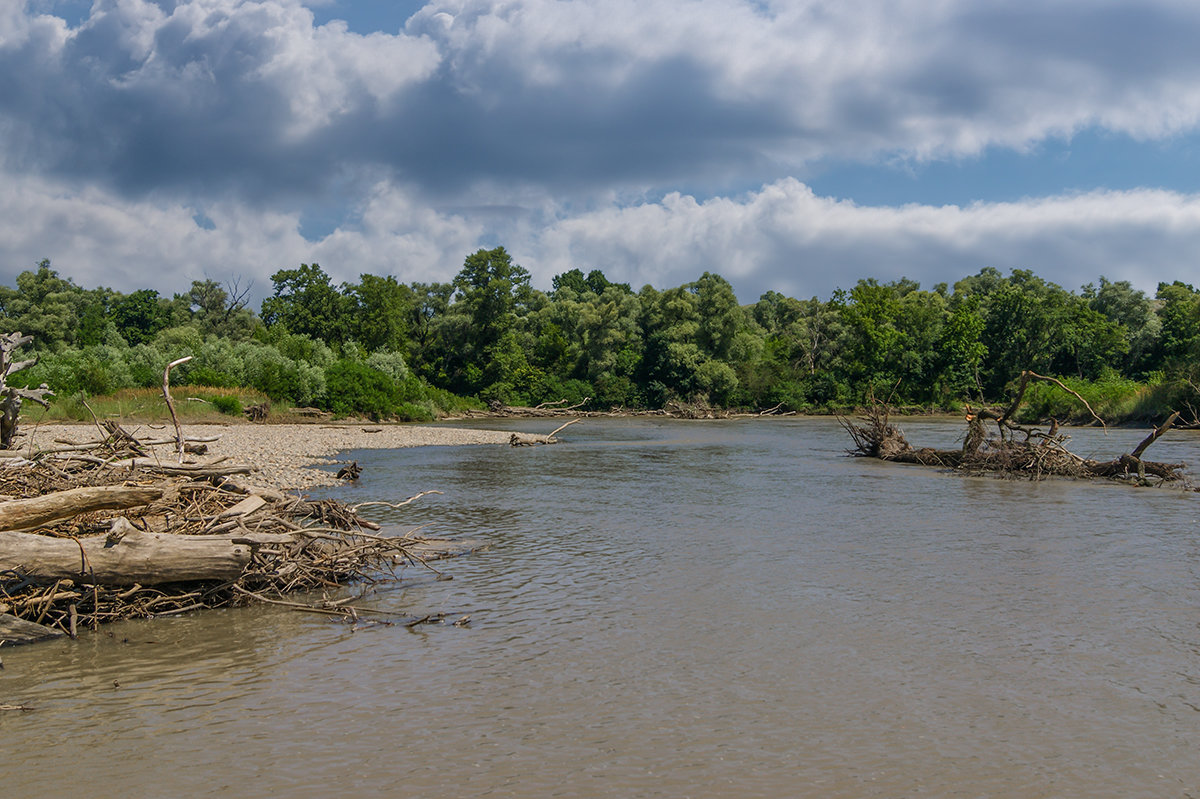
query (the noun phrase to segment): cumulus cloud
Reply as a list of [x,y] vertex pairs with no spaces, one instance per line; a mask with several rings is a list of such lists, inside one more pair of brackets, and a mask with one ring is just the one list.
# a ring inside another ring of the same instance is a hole
[[254,280],[257,298],[270,292],[270,273],[302,263],[319,262],[336,282],[357,281],[360,274],[394,275],[403,282],[450,280],[475,248],[503,243],[534,276],[535,285],[548,289],[552,276],[572,268],[601,269],[613,280],[662,288],[690,282],[709,270],[729,278],[743,303],[772,288],[795,297],[825,297],[868,276],[885,281],[909,276],[926,286],[958,280],[984,267],[1029,269],[1073,289],[1101,277],[1129,281],[1151,294],[1159,280],[1193,280],[1195,251],[1200,250],[1200,196],[1153,190],[1090,193],[1014,202],[948,206],[871,207],[819,196],[795,179],[784,179],[741,197],[702,200],[672,192],[660,202],[608,207],[553,218],[554,208],[539,208],[531,217],[490,228],[462,214],[430,209],[415,192],[380,182],[360,209],[357,222],[312,242],[299,235],[299,217],[228,201],[199,208],[126,199],[94,189],[79,193],[37,177],[0,180],[0,278],[10,285],[18,272],[45,256],[84,286],[104,285],[127,291],[146,286],[167,293],[184,290],[194,278]]
[[73,190],[61,183],[40,178],[0,176],[0,280],[11,286],[17,274],[43,258],[84,287],[107,286],[126,292],[149,287],[167,295],[186,290],[192,280],[209,278],[222,282],[236,278],[253,283],[257,299],[271,292],[270,274],[305,263],[320,263],[336,282],[356,282],[361,274],[394,275],[403,282],[448,280],[460,269],[465,255],[476,248],[481,232],[478,226],[455,215],[435,212],[397,189],[380,185],[360,211],[359,225],[343,227],[315,242],[302,237],[298,215],[259,208],[233,200],[217,201],[200,208],[183,204],[127,199],[99,189]]
[[752,301],[771,288],[793,296],[828,296],[837,288],[851,288],[860,278],[873,277],[885,281],[909,276],[929,288],[939,282],[953,282],[986,267],[1031,270],[1074,290],[1102,275],[1112,280],[1128,280],[1152,295],[1159,280],[1192,279],[1195,249],[1200,245],[1200,196],[1153,190],[1117,192],[1104,191],[1007,203],[978,203],[967,206],[869,207],[817,196],[803,183],[787,178],[737,200],[720,198],[703,201],[673,193],[659,203],[604,210],[560,221],[530,245],[536,272],[548,276],[576,266],[603,269],[610,278],[664,287],[695,280],[704,270],[718,272],[732,281],[743,303]]
[[268,195],[320,190],[330,176],[385,171],[444,198],[488,182],[520,183],[583,198],[597,191],[666,188],[681,182],[711,193],[765,183],[815,158],[940,157],[976,154],[989,146],[1020,147],[1094,126],[1144,138],[1194,130],[1199,119],[1200,7],[1171,0],[1130,4],[1068,0],[1038,5],[991,0],[966,3],[920,0],[847,0],[837,3],[694,0],[684,14],[675,0],[434,0],[396,34],[355,34],[339,21],[315,26],[312,12],[298,0],[100,0],[75,29],[26,1],[0,12],[0,101],[9,169],[36,168],[101,182],[127,194],[157,190]]
[[728,277],[745,303],[771,288],[795,296],[828,296],[837,288],[851,288],[860,278],[874,277],[883,282],[909,276],[930,288],[939,282],[952,283],[989,265],[1002,271],[1029,269],[1074,290],[1101,277],[1129,281],[1152,295],[1158,281],[1193,280],[1195,247],[1200,246],[1200,196],[1161,191],[1095,192],[1012,203],[978,203],[966,206],[946,205],[864,206],[818,196],[797,180],[785,179],[739,199],[715,198],[703,202],[675,193],[658,203],[603,210],[561,221],[529,244],[535,271],[546,276],[574,267],[602,269],[615,280],[665,287],[691,281],[707,269]]
[[[995,147],[1023,149],[1088,128],[1149,140],[1194,133],[1200,122],[1200,6],[1184,1],[1011,3],[1007,0],[809,0],[652,0],[431,0],[395,33],[358,34],[338,20],[319,25],[303,0],[97,0],[71,20],[54,14],[67,0],[0,2],[0,181],[3,277],[47,256],[80,279],[129,289],[177,273],[234,272],[264,280],[274,269],[317,260],[340,280],[368,271],[411,279],[446,279],[472,248],[503,243],[547,285],[551,274],[574,266],[604,268],[633,283],[682,283],[707,269],[727,274],[750,300],[763,288],[818,295],[867,275],[949,280],[985,265],[1041,269],[1068,286],[1104,273],[1112,279],[1175,275],[1194,246],[1195,197],[1147,190],[955,207],[872,208],[815,196],[799,179],[816,160],[926,160],[969,157]],[[300,235],[315,211],[336,217],[318,234]]]

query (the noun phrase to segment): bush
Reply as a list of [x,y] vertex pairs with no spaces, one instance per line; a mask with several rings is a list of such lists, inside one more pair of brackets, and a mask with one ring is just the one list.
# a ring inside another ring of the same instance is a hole
[[244,342],[235,348],[244,366],[243,385],[259,390],[274,399],[292,401],[302,405],[318,404],[325,393],[325,372],[320,368],[286,357],[272,346],[249,342]]
[[355,360],[343,359],[333,363],[325,371],[326,397],[326,408],[338,415],[362,414],[376,420],[394,415],[400,404],[399,390],[395,382],[385,374]]
[[399,353],[383,350],[372,353],[366,360],[366,365],[389,376],[392,380],[398,383],[404,380],[411,374],[403,356]]
[[401,421],[418,422],[432,421],[435,417],[434,411],[429,403],[417,404],[406,402],[398,405],[394,410],[394,416]]
[[220,395],[212,398],[211,402],[216,409],[222,414],[234,416],[240,416],[243,411],[243,407],[239,398],[235,396],[225,395]]

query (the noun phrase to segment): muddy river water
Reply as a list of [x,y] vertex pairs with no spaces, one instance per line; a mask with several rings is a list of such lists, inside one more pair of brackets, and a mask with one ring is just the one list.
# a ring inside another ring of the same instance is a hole
[[[0,795],[26,798],[82,790],[89,796],[724,797],[1200,797],[1200,494],[1078,482],[975,478],[845,457],[846,436],[831,419],[718,422],[588,420],[567,430],[564,445],[538,448],[456,447],[353,453],[365,470],[361,483],[335,494],[348,501],[399,499],[428,488],[446,492],[377,516],[395,533],[429,522],[428,533],[483,539],[488,551],[444,564],[449,581],[413,568],[401,586],[382,586],[361,601],[398,619],[444,612],[446,625],[354,627],[313,615],[263,607],[120,624],[68,641],[0,650],[0,704],[23,703],[34,711],[0,713]],[[1073,430],[1075,451],[1107,457],[1132,448],[1144,431]],[[1148,457],[1200,464],[1200,433],[1172,433],[1149,449]],[[955,422],[915,421],[902,425],[911,441],[950,447],[961,429]],[[555,424],[524,421],[513,429],[548,432]]]

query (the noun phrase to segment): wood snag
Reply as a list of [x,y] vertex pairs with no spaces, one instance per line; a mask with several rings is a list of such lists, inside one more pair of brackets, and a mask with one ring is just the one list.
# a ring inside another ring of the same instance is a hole
[[[1140,485],[1150,485],[1150,478],[1157,478],[1159,482],[1181,480],[1185,464],[1149,461],[1142,457],[1146,449],[1173,426],[1179,415],[1177,411],[1156,428],[1131,452],[1108,461],[1088,459],[1071,452],[1065,445],[1067,438],[1054,419],[1045,429],[1017,424],[1014,419],[1030,380],[1051,382],[1075,396],[1087,409],[1097,424],[1104,424],[1083,398],[1056,379],[1025,371],[1019,379],[1015,398],[1006,409],[966,409],[967,430],[961,447],[953,449],[915,448],[907,441],[900,429],[890,422],[888,406],[871,398],[871,404],[856,422],[842,417],[838,419],[855,444],[850,454],[897,462],[956,469],[976,473],[997,473],[1038,479],[1050,476],[1125,480]],[[989,421],[994,423],[994,435],[985,424]]]
[[8,380],[14,373],[37,363],[37,358],[20,361],[12,360],[14,351],[33,341],[32,336],[22,335],[19,331],[0,336],[0,449],[9,449],[16,435],[22,400],[31,400],[48,408],[47,396],[53,396],[53,392],[44,383],[37,389],[22,388],[8,385]]

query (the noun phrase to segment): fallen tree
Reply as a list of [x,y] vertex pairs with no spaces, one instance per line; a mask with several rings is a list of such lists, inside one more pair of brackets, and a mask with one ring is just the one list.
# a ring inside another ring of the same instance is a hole
[[[1108,461],[1100,461],[1081,457],[1066,448],[1067,437],[1054,419],[1045,429],[1017,424],[1014,420],[1030,380],[1051,382],[1074,396],[1088,409],[1096,423],[1103,424],[1083,398],[1056,379],[1025,371],[1019,379],[1014,400],[1004,409],[966,410],[967,429],[961,447],[953,449],[918,448],[911,445],[899,428],[891,423],[888,406],[875,400],[855,422],[840,416],[839,420],[855,444],[850,454],[897,462],[954,469],[979,473],[996,473],[1029,477],[1035,479],[1052,476],[1119,479],[1146,486],[1152,476],[1161,482],[1180,480],[1186,464],[1149,461],[1142,458],[1146,449],[1171,428],[1180,414],[1176,412],[1150,433],[1130,452]],[[994,423],[994,432],[990,432],[985,422]]]

